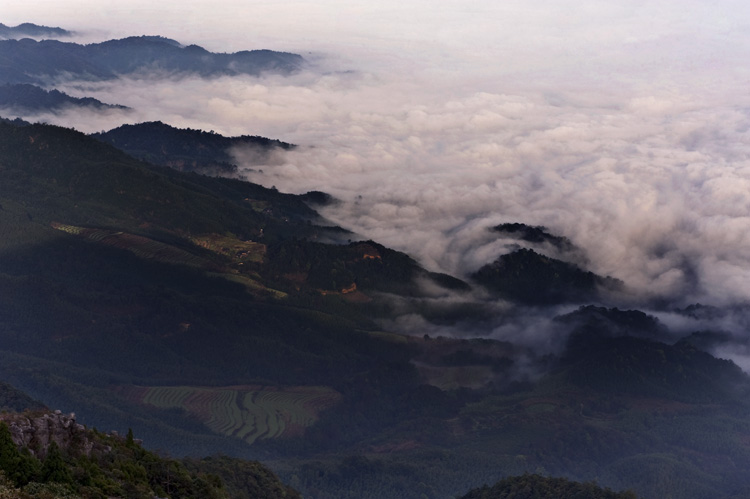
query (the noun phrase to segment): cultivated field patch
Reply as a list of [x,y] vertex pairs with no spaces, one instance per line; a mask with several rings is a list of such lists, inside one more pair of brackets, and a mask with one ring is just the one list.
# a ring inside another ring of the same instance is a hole
[[94,242],[127,250],[133,253],[140,258],[156,260],[162,262],[179,265],[184,265],[202,268],[213,268],[217,266],[207,260],[182,249],[145,237],[123,232],[97,228],[88,228],[58,223],[51,223],[53,228],[87,239]]
[[303,435],[305,429],[317,421],[320,412],[339,403],[341,395],[331,388],[315,386],[277,387],[250,385],[222,387],[162,386],[142,387],[144,386],[116,386],[117,392],[131,402],[165,409],[180,408],[202,421],[208,428],[217,433],[238,438],[252,445],[257,439],[285,438]]
[[233,261],[241,263],[251,262],[256,263],[262,263],[267,247],[263,244],[251,241],[243,241],[233,236],[214,234],[198,236],[190,238],[194,244],[219,254],[229,256]]

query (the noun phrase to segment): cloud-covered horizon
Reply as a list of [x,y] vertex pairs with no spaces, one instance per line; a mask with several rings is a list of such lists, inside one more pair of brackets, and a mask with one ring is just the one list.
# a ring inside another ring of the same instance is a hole
[[[92,132],[140,121],[160,120],[175,126],[213,130],[228,135],[256,134],[299,144],[276,164],[248,174],[249,180],[291,192],[325,190],[343,201],[322,213],[346,228],[412,255],[429,269],[465,276],[507,249],[507,243],[486,229],[504,221],[546,226],[585,250],[590,270],[621,279],[639,296],[666,299],[678,306],[700,301],[720,305],[750,301],[750,131],[750,98],[746,91],[750,73],[743,64],[750,39],[746,4],[731,1],[712,7],[699,2],[661,2],[657,5],[626,2],[475,2],[389,2],[376,4],[327,2],[220,2],[211,9],[238,14],[224,17],[206,12],[204,2],[162,2],[157,9],[139,1],[116,12],[95,6],[90,19],[66,26],[59,6],[22,20],[74,29],[86,37],[110,28],[113,35],[159,34],[218,51],[266,48],[299,52],[314,63],[311,69],[288,78],[278,76],[201,79],[130,79],[99,83],[66,82],[56,87],[74,96],[89,96],[134,108],[133,114],[72,112],[64,115],[31,117]],[[70,0],[62,3],[71,10],[89,2]],[[117,27],[108,19],[115,13],[122,17]],[[14,6],[16,17],[32,11]]]

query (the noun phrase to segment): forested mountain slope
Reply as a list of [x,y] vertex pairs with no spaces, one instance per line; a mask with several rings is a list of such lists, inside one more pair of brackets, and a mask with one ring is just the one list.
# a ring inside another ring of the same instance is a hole
[[[90,498],[114,497],[223,498],[300,498],[297,492],[281,483],[273,473],[259,463],[219,457],[212,459],[182,461],[158,455],[143,448],[140,441],[135,439],[131,430],[124,437],[114,433],[107,434],[89,429],[77,422],[74,414],[65,415],[58,411],[35,410],[18,413],[3,412],[0,416],[0,497],[60,499],[73,497]],[[238,477],[234,472],[242,469],[242,476]]]
[[[502,295],[483,291],[455,277],[429,272],[407,255],[329,225],[306,202],[324,195],[294,196],[235,179],[210,177],[152,165],[91,137],[62,127],[1,121],[0,138],[0,379],[28,393],[29,399],[9,391],[4,404],[13,409],[38,408],[35,401],[74,412],[90,425],[135,431],[149,447],[166,449],[177,455],[205,456],[220,453],[267,461],[283,480],[308,497],[446,498],[507,476],[537,471],[589,481],[655,498],[672,492],[682,497],[738,497],[750,487],[750,425],[747,376],[734,364],[703,351],[699,339],[722,338],[720,330],[681,337],[653,315],[579,300],[598,298],[597,277],[541,254],[546,247],[571,252],[560,236],[506,226],[498,236],[536,245],[494,267],[491,281],[503,283]],[[447,326],[470,324],[485,332],[522,319],[520,333],[537,339],[547,350],[526,343],[473,337],[473,326],[452,338],[439,333]],[[552,289],[556,309],[526,300],[514,290]],[[241,473],[244,466],[216,459],[204,469],[225,468]],[[422,325],[412,337],[397,333],[402,323]],[[709,313],[697,306],[684,313]]]
[[239,148],[253,153],[254,163],[261,165],[269,161],[276,150],[288,150],[294,148],[292,144],[257,136],[225,137],[219,134],[189,129],[179,129],[160,122],[150,122],[131,125],[125,125],[106,132],[92,134],[95,138],[112,145],[135,157],[157,165],[167,166],[183,171],[195,171],[201,173],[219,175],[231,175],[237,173],[237,163],[232,154],[232,149]]

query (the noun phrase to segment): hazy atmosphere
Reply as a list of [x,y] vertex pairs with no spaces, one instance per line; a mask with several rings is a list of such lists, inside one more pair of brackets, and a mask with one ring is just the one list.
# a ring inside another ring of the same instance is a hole
[[750,498],[750,68],[750,6],[738,1],[473,1],[160,1],[28,0],[0,8],[0,497],[155,497],[359,499],[490,499],[519,496],[592,499]]
[[300,53],[309,63],[305,71],[289,76],[153,80],[153,76],[100,83],[57,82],[58,89],[134,108],[128,112],[25,116],[92,132],[148,120],[236,135],[262,135],[300,145],[260,171],[246,172],[249,180],[290,192],[325,190],[344,202],[322,211],[332,221],[393,248],[408,252],[431,270],[467,275],[503,252],[504,243],[485,229],[504,221],[541,225],[584,249],[591,271],[623,280],[636,297],[663,297],[675,304],[735,304],[750,299],[750,144],[750,101],[745,57],[750,47],[749,6],[740,2],[584,2],[360,2],[135,1],[110,3],[71,1],[33,1],[2,7],[3,24],[30,22],[74,30],[85,43],[141,34],[166,36],[220,53],[262,48]]

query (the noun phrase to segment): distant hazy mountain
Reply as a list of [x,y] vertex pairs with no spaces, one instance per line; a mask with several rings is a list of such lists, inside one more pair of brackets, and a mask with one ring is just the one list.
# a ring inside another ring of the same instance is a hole
[[196,45],[184,47],[175,41],[161,37],[141,36],[108,41],[101,43],[85,45],[50,40],[36,41],[29,39],[0,41],[0,83],[33,83],[37,84],[61,77],[94,80],[112,79],[122,75],[145,75],[150,73],[169,74],[191,74],[203,76],[236,75],[242,74],[259,75],[264,72],[287,74],[299,69],[305,61],[300,55],[264,50],[243,51],[230,54],[210,52]]
[[0,86],[0,108],[8,109],[16,112],[39,111],[56,111],[66,107],[85,107],[102,110],[107,109],[129,109],[125,106],[106,104],[94,98],[76,98],[54,89],[47,91],[40,87],[30,84],[7,84]]
[[52,27],[42,26],[30,23],[24,23],[14,27],[6,26],[0,22],[0,39],[15,39],[27,37],[44,38],[55,38],[71,36],[73,32],[57,27]]
[[42,403],[34,399],[23,392],[6,383],[0,381],[0,411],[4,412],[11,411],[37,410],[46,409]]
[[137,158],[159,165],[166,166],[183,171],[194,171],[207,174],[231,174],[238,168],[229,150],[235,147],[243,147],[253,152],[257,164],[265,164],[275,150],[287,150],[293,148],[292,144],[257,136],[226,137],[220,134],[190,129],[179,129],[158,121],[129,125],[124,125],[107,132],[93,134],[93,137],[110,144]]

